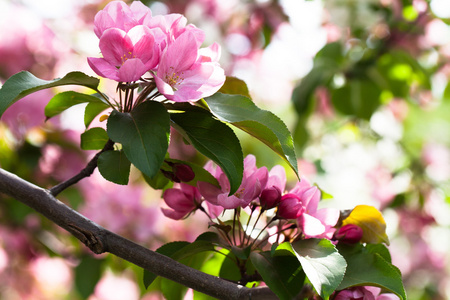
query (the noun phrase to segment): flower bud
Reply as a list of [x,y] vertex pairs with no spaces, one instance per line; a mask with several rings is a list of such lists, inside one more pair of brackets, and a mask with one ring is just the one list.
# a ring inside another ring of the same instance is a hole
[[282,197],[280,202],[278,206],[277,216],[280,218],[287,219],[295,219],[299,217],[304,211],[304,210],[300,197],[294,194],[287,194]]
[[353,224],[347,224],[339,229],[335,234],[335,239],[340,241],[341,242],[350,244],[354,244],[359,242],[362,238],[363,234],[363,230],[358,226]]
[[191,167],[190,166],[185,164],[181,164],[175,163],[172,167],[172,169],[176,178],[180,181],[176,181],[178,182],[188,182],[194,179],[195,178],[195,174]]
[[281,199],[281,192],[279,188],[275,186],[272,186],[272,187],[264,189],[261,193],[260,198],[260,202],[261,206],[265,209],[270,209],[275,207],[280,203]]

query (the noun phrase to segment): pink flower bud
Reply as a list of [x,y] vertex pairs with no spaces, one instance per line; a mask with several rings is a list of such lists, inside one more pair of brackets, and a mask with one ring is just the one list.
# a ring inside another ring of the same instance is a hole
[[297,195],[293,194],[285,194],[281,199],[281,201],[279,205],[278,204],[278,209],[277,213],[278,217],[285,219],[295,219],[299,217],[304,211],[304,210],[301,199]]
[[261,206],[265,209],[270,209],[275,207],[280,203],[281,199],[281,192],[279,188],[275,186],[272,186],[272,187],[264,189],[261,194],[260,197],[260,202]]
[[344,243],[353,244],[357,243],[361,240],[363,235],[363,231],[359,226],[352,224],[347,224],[339,229],[335,234],[335,239],[339,240],[339,241]]

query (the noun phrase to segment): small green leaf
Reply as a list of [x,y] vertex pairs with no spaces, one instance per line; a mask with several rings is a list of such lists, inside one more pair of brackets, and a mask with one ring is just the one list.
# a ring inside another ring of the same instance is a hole
[[211,114],[206,111],[189,111],[181,113],[171,113],[170,115],[174,128],[178,130],[183,136],[188,141],[201,153],[215,162],[222,169],[229,179],[230,185],[230,194],[235,193],[239,187],[241,183],[243,175],[243,155],[239,140],[231,129],[225,124],[215,119]]
[[53,97],[45,107],[45,114],[48,119],[54,116],[59,114],[65,110],[75,105],[83,103],[96,103],[101,104],[104,108],[108,107],[108,105],[102,101],[101,96],[98,94],[89,95],[76,92],[72,91],[68,91],[57,94]]
[[111,150],[101,153],[98,159],[98,168],[101,175],[106,179],[117,184],[123,185],[127,185],[129,177],[131,164],[130,162],[122,151],[116,151]]
[[347,262],[348,266],[344,277],[338,288],[339,290],[355,286],[378,286],[393,292],[403,300],[407,299],[405,291],[403,286],[401,273],[398,268],[397,268],[385,259],[386,255],[384,250],[378,249],[379,253],[375,252],[375,248],[371,247],[365,247],[360,244],[355,246],[343,245],[338,245],[339,252],[343,255]]
[[158,172],[164,160],[167,150],[170,131],[170,121],[168,112],[161,103],[153,101],[146,101],[136,107],[129,113],[123,113],[113,110],[108,120],[107,127],[107,131],[110,138],[115,142],[121,143],[126,156],[140,171],[149,177],[155,176]]
[[[307,277],[317,292],[322,298],[327,299],[334,292],[341,282],[345,274],[347,265],[345,260],[339,253],[331,242],[326,239],[308,239],[298,241],[292,244],[292,248],[301,264]],[[289,246],[289,243],[283,243],[284,247]]]
[[99,280],[102,272],[101,269],[104,260],[95,258],[89,255],[84,255],[79,264],[75,269],[75,285],[82,299],[87,299],[94,291],[95,287]]
[[292,137],[289,131],[283,121],[271,112],[258,108],[249,98],[239,95],[229,95],[217,93],[212,96],[205,99],[212,113],[221,121],[230,123],[240,129],[253,136],[264,143],[283,158],[291,167],[294,171],[298,174],[296,157]]
[[219,92],[225,94],[241,95],[246,97],[251,98],[249,92],[248,88],[246,84],[243,80],[233,77],[227,76],[224,85],[220,88]]
[[108,135],[104,129],[99,127],[94,127],[81,134],[81,148],[84,150],[98,150],[103,148],[109,139]]
[[22,71],[12,76],[5,82],[0,90],[0,118],[6,109],[11,105],[20,99],[28,95],[37,91],[63,85],[78,85],[90,88],[98,92],[99,79],[87,75],[81,72],[72,72],[63,77],[48,81],[40,79],[26,71]]
[[95,118],[97,116],[102,112],[109,107],[108,105],[102,102],[91,102],[89,103],[88,103],[85,109],[84,119],[84,123],[86,127],[87,128]]
[[159,172],[154,176],[150,178],[144,174],[143,173],[144,179],[150,186],[151,187],[156,190],[164,190],[173,186],[173,182],[168,179],[162,172]]
[[297,258],[293,255],[281,255],[272,257],[269,251],[260,253],[256,252],[251,252],[250,257],[251,261],[258,272],[262,277],[264,281],[275,294],[282,300],[287,299],[285,300],[295,299],[295,297],[300,291],[304,285],[305,275]]

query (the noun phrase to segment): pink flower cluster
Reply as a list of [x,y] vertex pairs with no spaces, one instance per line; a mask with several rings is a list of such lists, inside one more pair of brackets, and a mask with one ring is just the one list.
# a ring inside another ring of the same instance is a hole
[[276,166],[269,171],[266,167],[256,168],[256,158],[252,155],[248,155],[244,161],[244,169],[243,180],[236,193],[229,195],[230,184],[227,177],[221,169],[210,162],[206,164],[205,169],[211,173],[219,182],[220,188],[210,183],[204,182],[198,182],[196,187],[187,188],[181,185],[181,190],[177,188],[166,190],[163,197],[165,202],[174,211],[169,213],[163,210],[166,216],[173,218],[180,219],[195,210],[204,198],[210,211],[214,210],[214,215],[218,216],[223,209],[234,209],[240,207],[245,208],[251,204],[260,206],[262,210],[277,208],[277,218],[296,220],[305,238],[332,238],[335,231],[335,226],[339,217],[339,209],[318,209],[320,197],[320,191],[316,186],[312,186],[305,178],[292,189],[283,195],[286,183],[286,176],[284,168],[280,166]]
[[369,286],[359,286],[357,287],[353,287],[336,293],[334,300],[397,300],[400,298],[394,294],[390,293],[386,293],[380,294],[381,290],[380,288]]
[[205,38],[205,32],[191,24],[187,25],[187,20],[183,15],[175,14],[152,16],[151,10],[139,1],[134,1],[129,7],[123,1],[112,1],[94,17],[94,32],[100,38],[99,45],[103,58],[89,57],[88,62],[91,68],[100,76],[120,82],[135,82],[140,80],[143,75],[149,71],[160,93],[170,100],[181,102],[194,101],[214,94],[223,84],[225,80],[224,70],[219,66],[220,46],[215,43],[207,48],[200,48]]

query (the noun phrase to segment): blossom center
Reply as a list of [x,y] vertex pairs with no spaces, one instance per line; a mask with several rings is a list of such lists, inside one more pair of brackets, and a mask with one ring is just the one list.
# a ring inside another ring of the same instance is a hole
[[122,65],[129,59],[136,58],[135,54],[134,56],[133,53],[129,51],[129,52],[126,53],[121,56]]
[[182,71],[181,74],[175,72],[173,67],[170,67],[171,70],[165,75],[165,82],[169,84],[173,88],[179,84],[184,80]]

